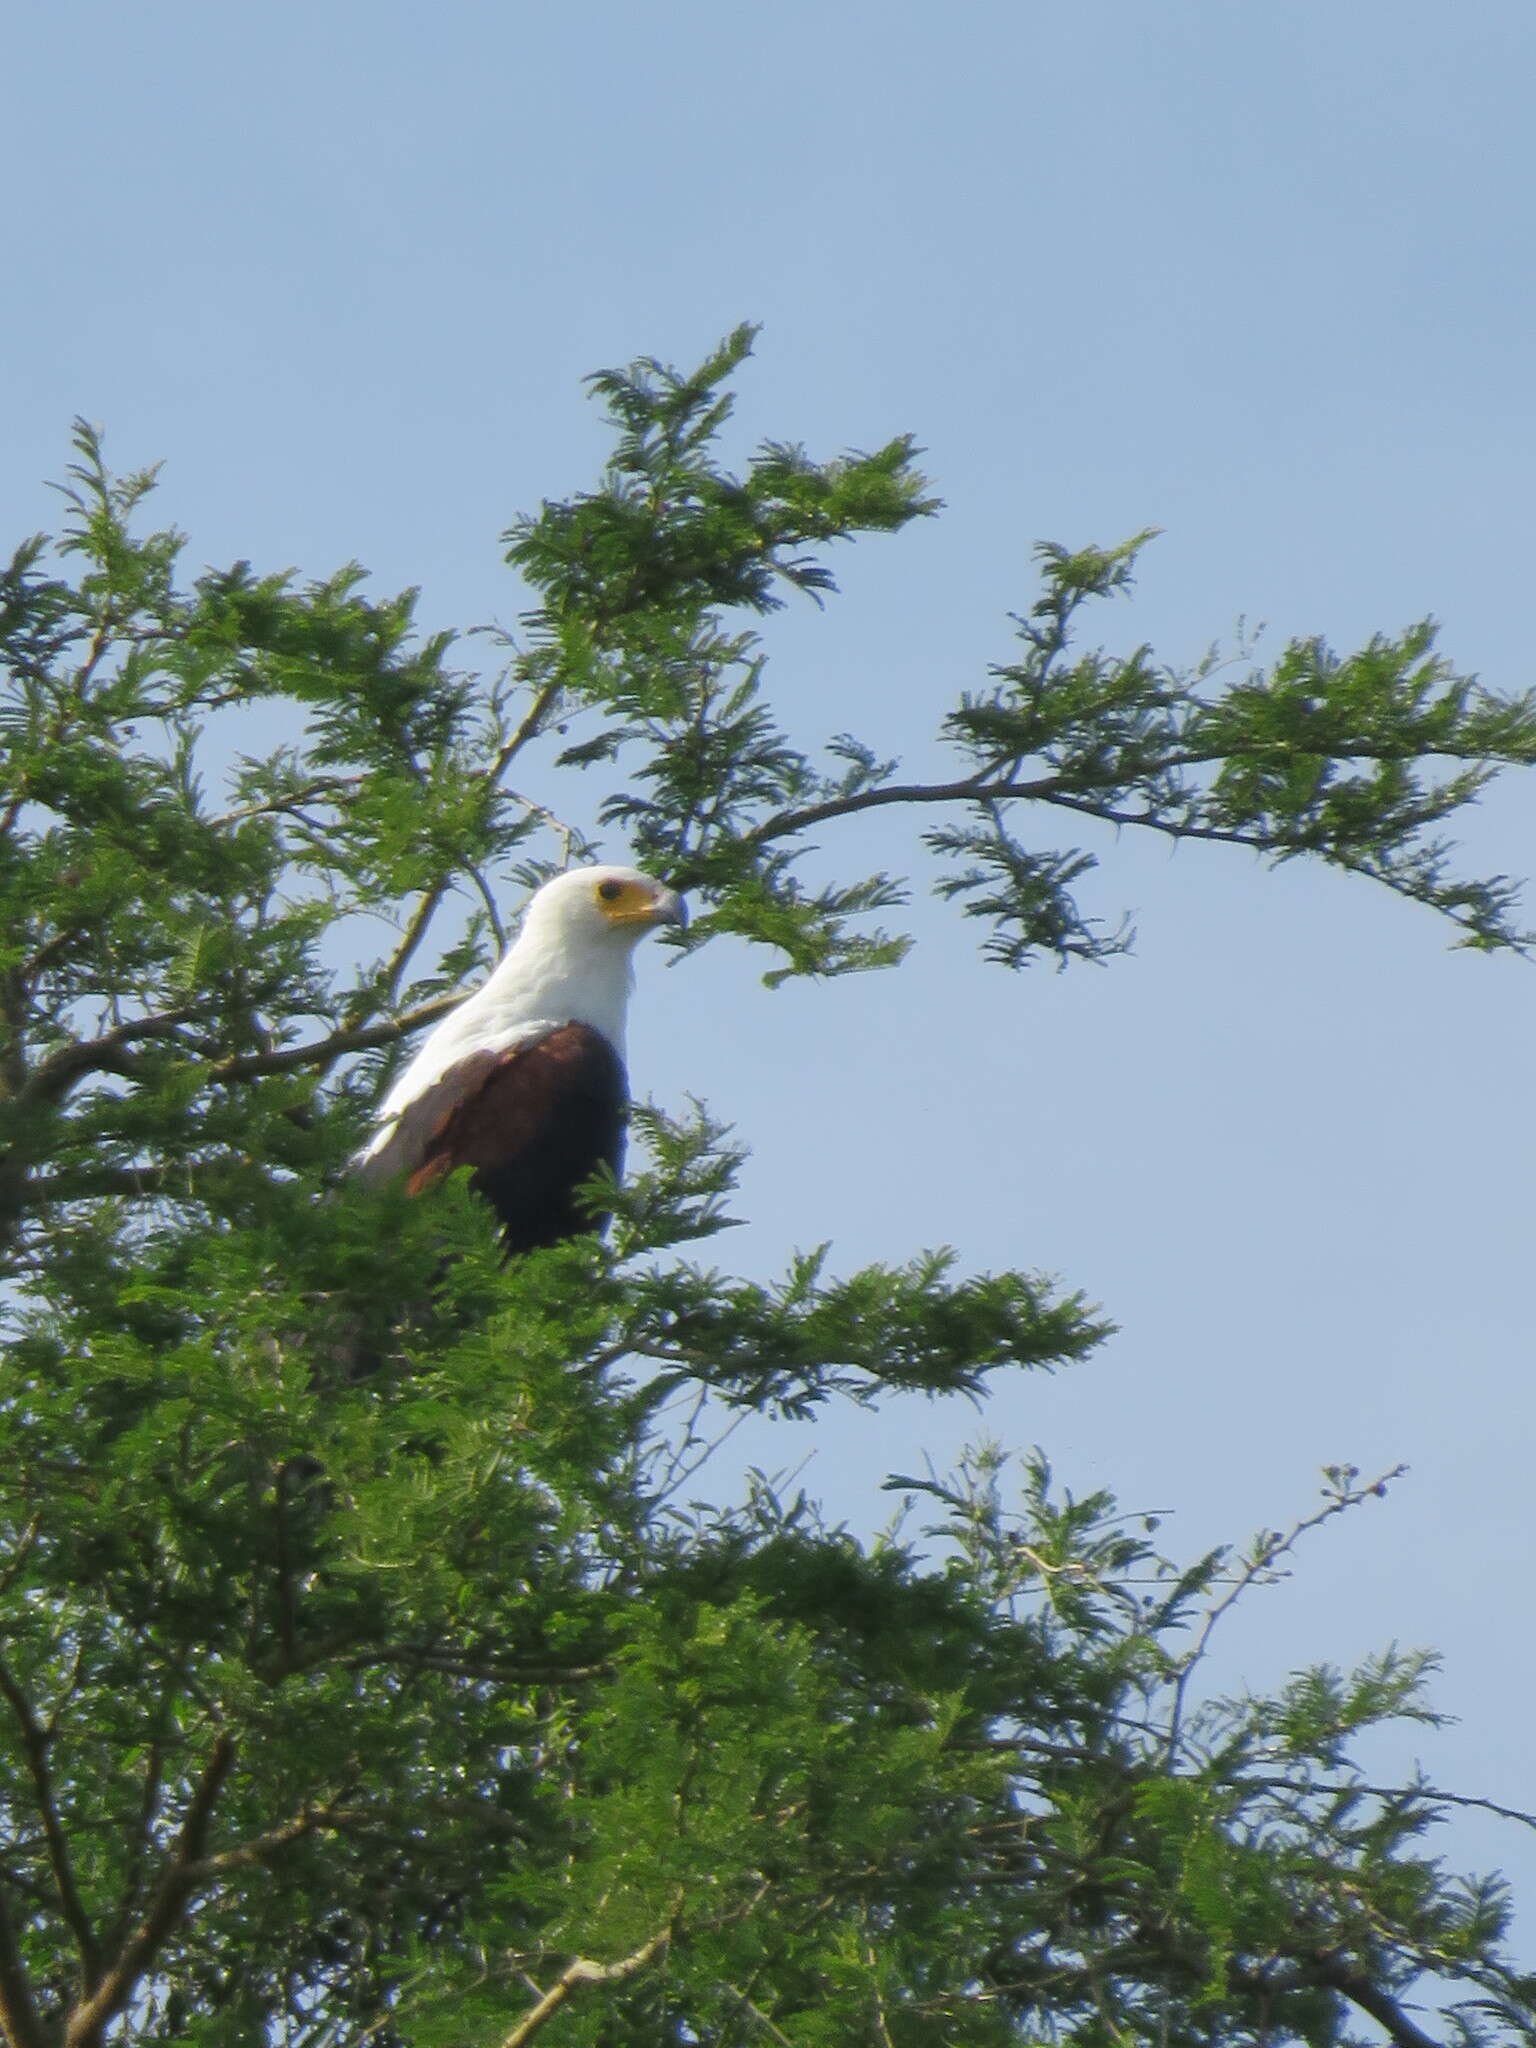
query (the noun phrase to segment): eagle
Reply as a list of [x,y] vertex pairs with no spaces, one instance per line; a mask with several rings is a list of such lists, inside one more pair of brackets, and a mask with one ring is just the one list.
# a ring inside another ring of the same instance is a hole
[[517,937],[485,984],[437,1025],[379,1107],[377,1130],[353,1163],[366,1185],[403,1178],[408,1192],[416,1195],[459,1167],[470,1168],[470,1185],[496,1211],[509,1258],[600,1227],[600,1222],[579,1199],[579,1190],[603,1164],[617,1176],[622,1166],[628,1090],[625,1056],[625,1021],[636,943],[657,926],[686,924],[685,905],[672,889],[630,867],[589,866],[566,871],[543,885],[528,902]]

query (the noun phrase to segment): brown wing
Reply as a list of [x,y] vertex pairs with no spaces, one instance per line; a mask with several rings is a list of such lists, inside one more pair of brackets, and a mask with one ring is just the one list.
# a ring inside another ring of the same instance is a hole
[[466,1056],[410,1101],[398,1116],[385,1143],[356,1162],[356,1171],[365,1184],[377,1185],[409,1172],[414,1193],[416,1175],[436,1138],[464,1100],[478,1092],[506,1054],[482,1049]]
[[605,1163],[617,1174],[621,1166],[627,1087],[623,1064],[608,1041],[590,1027],[572,1022],[504,1053],[473,1055],[481,1065],[468,1077],[464,1060],[420,1099],[423,1104],[441,1088],[435,1124],[423,1122],[420,1152],[401,1155],[411,1161],[407,1190],[417,1194],[458,1167],[471,1168],[473,1186],[498,1211],[508,1252],[528,1250],[599,1226],[577,1198],[577,1190]]

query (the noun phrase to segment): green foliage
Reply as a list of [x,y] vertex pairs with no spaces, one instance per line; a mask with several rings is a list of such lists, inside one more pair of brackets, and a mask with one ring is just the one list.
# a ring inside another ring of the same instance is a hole
[[1044,948],[1060,958],[1105,959],[1129,943],[1126,927],[1102,934],[1078,910],[1070,888],[1097,863],[1083,850],[1047,851],[1021,843],[1014,825],[1020,801],[1039,803],[1112,824],[1148,827],[1174,839],[1213,840],[1247,847],[1277,862],[1307,854],[1372,879],[1449,917],[1469,946],[1526,948],[1530,935],[1513,922],[1518,892],[1505,878],[1463,879],[1450,872],[1451,847],[1434,829],[1477,797],[1503,763],[1536,759],[1536,694],[1504,699],[1485,691],[1435,652],[1436,627],[1428,620],[1342,659],[1317,640],[1292,642],[1268,672],[1252,666],[1217,693],[1215,659],[1188,677],[1162,668],[1145,648],[1119,659],[1095,652],[1068,658],[1077,613],[1085,602],[1127,589],[1145,533],[1113,550],[1040,548],[1047,589],[1017,629],[1026,651],[1022,661],[996,668],[994,689],[964,700],[945,725],[972,765],[972,821],[930,831],[927,843],[953,865],[937,886],[994,927],[988,953],[1015,968]]
[[955,1477],[894,1478],[906,1519],[867,1543],[764,1482],[710,1484],[709,1457],[743,1408],[804,1415],[905,1390],[981,1396],[994,1374],[1081,1363],[1109,1329],[1082,1298],[1033,1273],[974,1274],[943,1249],[836,1275],[827,1249],[797,1254],[774,1284],[699,1263],[725,1230],[740,1147],[704,1108],[636,1111],[637,1170],[606,1198],[614,1230],[501,1267],[486,1215],[455,1185],[422,1202],[357,1189],[343,1167],[395,1058],[502,944],[519,892],[607,831],[695,894],[691,947],[729,934],[770,950],[770,979],[895,964],[905,934],[870,927],[907,888],[884,873],[802,881],[808,835],[880,806],[919,814],[939,875],[1006,964],[1115,951],[1074,900],[1093,855],[1034,843],[1037,807],[1334,863],[1442,911],[1472,944],[1522,944],[1504,882],[1456,880],[1437,831],[1502,766],[1536,754],[1536,710],[1457,677],[1420,627],[1342,660],[1310,641],[1231,681],[1074,649],[1080,607],[1127,590],[1138,547],[1042,551],[1044,593],[1018,625],[1024,652],[939,721],[951,773],[905,784],[874,742],[786,734],[768,696],[760,622],[791,596],[827,597],[831,543],[898,530],[936,510],[907,440],[826,462],[768,441],[736,476],[717,460],[747,328],[686,377],[650,361],[591,380],[618,436],[598,488],[518,522],[507,539],[533,608],[489,675],[449,635],[418,635],[412,594],[371,599],[355,567],[310,584],[242,564],[180,583],[181,536],[142,528],[153,473],[116,479],[82,426],[59,540],[25,543],[0,579],[0,1223],[7,1366],[0,1432],[0,2036],[13,2048],[122,2041],[330,2048],[442,2043],[804,2044],[1341,2042],[1352,2011],[1422,2048],[1407,2002],[1431,1985],[1467,2041],[1528,2038],[1536,1990],[1509,1962],[1501,1887],[1452,1879],[1423,1845],[1453,1795],[1366,1777],[1359,1741],[1386,1721],[1426,1720],[1427,1659],[1395,1651],[1223,1702],[1204,1680],[1214,1629],[1307,1530],[1383,1490],[1338,1471],[1298,1529],[1178,1565],[1105,1498],[1061,1494],[1044,1464],[980,1454]]

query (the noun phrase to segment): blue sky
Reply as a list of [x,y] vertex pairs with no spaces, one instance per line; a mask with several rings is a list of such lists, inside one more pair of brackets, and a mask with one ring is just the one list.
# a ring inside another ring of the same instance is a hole
[[[259,10],[31,2],[9,17],[3,507],[13,537],[48,522],[74,413],[101,421],[118,464],[167,461],[162,509],[189,533],[192,565],[240,557],[317,574],[356,556],[386,589],[419,582],[429,626],[513,619],[520,602],[496,540],[515,512],[588,483],[604,443],[580,376],[643,352],[691,362],[742,317],[765,323],[740,387],[740,433],[802,439],[822,454],[914,431],[948,509],[939,521],[841,557],[842,598],[769,626],[770,683],[805,738],[849,728],[921,769],[943,705],[1009,652],[1008,611],[1029,604],[1034,540],[1107,541],[1158,524],[1133,601],[1103,612],[1099,636],[1186,664],[1245,619],[1344,646],[1434,612],[1455,661],[1500,688],[1528,684],[1536,161],[1530,112],[1536,17],[1522,0],[1475,6],[1106,0],[1101,4],[611,6],[268,4]],[[1460,1723],[1423,1746],[1433,1773],[1462,1789],[1536,1806],[1526,1727],[1536,1663],[1526,1622],[1531,1572],[1532,969],[1450,952],[1432,918],[1330,875],[1266,874],[1240,854],[1103,839],[1093,906],[1136,918],[1138,951],[1109,970],[1008,977],[976,960],[972,934],[920,895],[911,916],[920,944],[899,975],[765,994],[753,959],[720,949],[670,974],[645,961],[631,1047],[638,1086],[669,1102],[697,1091],[756,1148],[730,1253],[756,1271],[827,1237],[842,1264],[950,1241],[966,1263],[1053,1270],[1106,1305],[1124,1334],[1077,1375],[1003,1388],[981,1416],[962,1404],[833,1417],[752,1454],[808,1464],[804,1483],[862,1524],[883,1513],[878,1477],[979,1434],[1046,1446],[1065,1480],[1167,1511],[1189,1551],[1307,1511],[1325,1460],[1413,1467],[1392,1498],[1315,1542],[1296,1578],[1232,1620],[1224,1680],[1268,1683],[1297,1659],[1349,1657],[1393,1638],[1446,1650],[1440,1701]],[[1536,871],[1531,794],[1514,784],[1486,800],[1468,838],[1478,871]],[[912,829],[890,817],[823,842],[840,870],[912,866]],[[1455,1853],[1536,1879],[1524,1839],[1468,1825]]]

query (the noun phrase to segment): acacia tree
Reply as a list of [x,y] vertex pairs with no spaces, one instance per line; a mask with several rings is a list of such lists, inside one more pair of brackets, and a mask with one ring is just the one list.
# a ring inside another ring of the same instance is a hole
[[764,1286],[705,1264],[739,1158],[705,1113],[637,1112],[641,1156],[610,1233],[500,1265],[490,1217],[452,1187],[422,1204],[350,1186],[343,1167],[395,1059],[499,947],[519,895],[567,857],[621,849],[694,893],[693,947],[729,934],[768,951],[772,975],[829,975],[896,964],[902,884],[881,873],[811,889],[796,866],[813,830],[829,859],[857,851],[849,821],[878,806],[911,813],[952,896],[1002,964],[1103,957],[1123,944],[1077,908],[1089,855],[1052,839],[1082,816],[1335,864],[1432,907],[1481,948],[1524,944],[1503,882],[1457,878],[1438,830],[1501,765],[1536,759],[1536,709],[1459,677],[1423,625],[1342,658],[1312,640],[1226,677],[1084,650],[1079,613],[1129,581],[1137,547],[1041,550],[1042,585],[1010,659],[941,718],[953,773],[908,784],[861,738],[802,744],[774,716],[754,621],[795,592],[829,593],[831,544],[932,514],[908,441],[828,463],[771,442],[735,477],[716,453],[745,329],[687,377],[648,361],[592,380],[617,435],[598,487],[517,522],[507,544],[536,604],[490,675],[348,571],[307,586],[242,564],[179,583],[180,535],[146,523],[149,474],[115,478],[82,427],[61,536],[24,545],[0,583],[5,662],[0,1080],[7,1373],[0,1416],[0,2033],[10,2048],[102,2043],[661,2044],[1341,2041],[1362,2014],[1402,2046],[1529,2037],[1536,1989],[1506,1954],[1503,1888],[1449,1876],[1423,1842],[1454,1795],[1369,1782],[1355,1760],[1360,1732],[1399,1716],[1428,1722],[1424,1659],[1388,1654],[1224,1701],[1208,1673],[1213,1628],[1306,1530],[1382,1490],[1344,1470],[1295,1529],[1181,1565],[1106,1497],[1059,1494],[1043,1461],[977,1456],[949,1481],[893,1477],[929,1512],[909,1538],[863,1543],[760,1483],[699,1508],[703,1406],[798,1413],[909,1388],[981,1392],[994,1375],[1085,1360],[1107,1327],[1085,1303],[1024,1272],[976,1276],[929,1252],[839,1278],[812,1256]]

